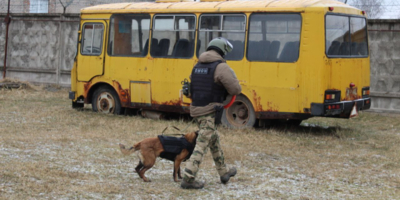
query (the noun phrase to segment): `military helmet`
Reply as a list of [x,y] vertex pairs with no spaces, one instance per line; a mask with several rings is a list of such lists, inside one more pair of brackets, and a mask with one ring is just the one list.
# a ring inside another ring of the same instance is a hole
[[212,47],[216,48],[215,47],[221,50],[223,53],[225,55],[233,50],[233,45],[226,39],[222,37],[218,37],[210,41],[207,47],[207,50],[214,48]]

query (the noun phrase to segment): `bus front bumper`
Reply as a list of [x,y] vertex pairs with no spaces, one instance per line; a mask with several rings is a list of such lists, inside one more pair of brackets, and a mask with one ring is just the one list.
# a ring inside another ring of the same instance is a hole
[[371,105],[371,98],[368,97],[350,101],[343,101],[331,103],[311,103],[311,115],[314,116],[330,117],[339,118],[349,118],[357,115],[360,110],[363,110],[370,109]]

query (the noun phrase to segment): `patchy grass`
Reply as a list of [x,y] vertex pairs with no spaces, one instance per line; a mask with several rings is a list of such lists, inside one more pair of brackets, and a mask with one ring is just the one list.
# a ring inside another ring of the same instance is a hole
[[[363,112],[356,118],[347,120],[341,119],[313,118],[303,122],[301,127],[290,127],[280,126],[268,129],[233,130],[220,128],[220,135],[227,163],[237,167],[239,173],[226,185],[221,184],[210,154],[206,155],[198,176],[198,180],[207,181],[204,189],[197,191],[181,189],[179,183],[173,182],[172,175],[173,167],[172,162],[158,159],[156,165],[145,174],[153,181],[145,184],[133,170],[139,160],[134,155],[126,157],[119,152],[118,143],[130,145],[144,138],[157,136],[167,125],[174,125],[182,128],[187,126],[188,121],[180,120],[168,120],[160,121],[131,116],[102,115],[91,111],[89,105],[81,111],[72,110],[66,89],[42,87],[34,90],[24,89],[0,89],[0,199],[40,199],[44,198],[57,199],[201,199],[374,199],[398,199],[400,194],[400,115]],[[188,131],[196,130],[195,126],[191,125]]]

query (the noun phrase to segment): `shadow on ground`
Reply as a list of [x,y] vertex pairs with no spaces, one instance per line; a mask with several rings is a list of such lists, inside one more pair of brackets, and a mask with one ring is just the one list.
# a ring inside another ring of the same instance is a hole
[[327,126],[304,122],[299,125],[282,122],[277,122],[261,127],[256,127],[256,130],[261,130],[270,129],[274,130],[278,132],[296,134],[305,134],[317,136],[331,136],[339,138],[341,137],[336,133],[343,131],[351,131],[351,129],[349,128],[345,128],[338,126]]

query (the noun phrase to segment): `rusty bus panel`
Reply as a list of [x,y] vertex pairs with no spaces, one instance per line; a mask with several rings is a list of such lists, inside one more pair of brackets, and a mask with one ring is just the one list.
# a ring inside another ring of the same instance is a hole
[[135,105],[144,106],[148,107],[152,105],[151,86],[151,82],[147,81],[130,81],[130,92],[128,105]]
[[[114,81],[113,80],[112,86],[116,92],[119,97],[122,106],[124,107],[128,107],[130,102],[130,98],[129,91],[128,89],[123,89],[119,83],[120,82]],[[105,84],[110,85],[106,83],[97,83],[94,85],[93,86],[93,82],[89,81],[89,82],[84,83],[83,87],[84,91],[83,94],[85,100],[83,101],[86,103],[90,104],[91,102],[91,96],[90,92],[92,92],[93,88],[97,85],[101,84]]]
[[84,103],[91,103],[88,97],[89,92],[92,86],[92,82],[88,82],[84,84],[84,94],[83,92],[84,99]]
[[279,112],[279,110],[276,105],[275,107],[272,102],[268,102],[267,101],[266,106],[268,108],[264,109],[262,104],[261,101],[261,97],[257,95],[256,91],[253,90],[253,98],[255,111],[262,112]]
[[114,80],[113,82],[113,86],[119,96],[120,101],[122,106],[125,107],[129,107],[130,103],[130,94],[129,89],[123,89],[120,83]]
[[253,90],[252,93],[253,93],[254,109],[257,111],[262,111],[263,109],[261,103],[261,97],[257,96],[257,94],[255,90]]
[[188,106],[186,110],[184,106],[181,106],[181,101],[180,99],[176,99],[174,100],[173,100],[165,102],[158,102],[153,100],[151,108],[154,110],[160,111],[171,112],[185,113],[189,113],[189,111]]

